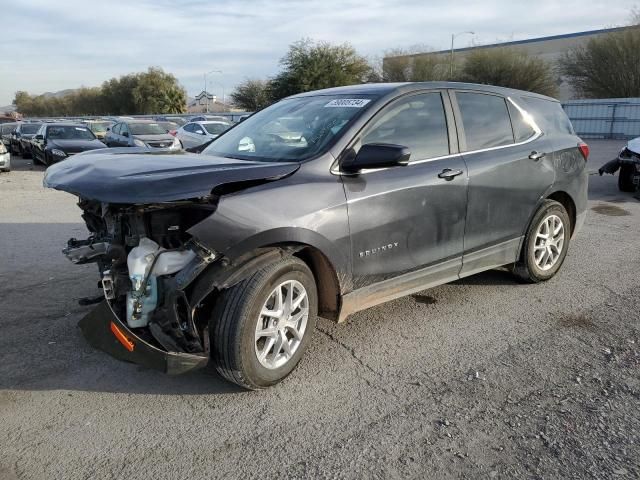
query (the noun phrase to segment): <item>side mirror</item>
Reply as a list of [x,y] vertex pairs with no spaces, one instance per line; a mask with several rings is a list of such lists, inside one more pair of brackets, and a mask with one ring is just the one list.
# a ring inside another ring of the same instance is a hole
[[364,144],[355,156],[349,159],[341,165],[341,170],[347,173],[357,173],[364,169],[386,168],[391,167],[408,165],[410,157],[410,152],[408,147],[400,145],[380,143]]
[[199,129],[194,132],[201,135],[205,135],[204,131]]
[[35,140],[44,140],[44,136],[41,134],[35,135]]
[[121,134],[125,137],[129,137],[129,133],[128,132],[124,132]]
[[111,129],[112,128],[108,127],[107,126],[106,131],[110,131]]

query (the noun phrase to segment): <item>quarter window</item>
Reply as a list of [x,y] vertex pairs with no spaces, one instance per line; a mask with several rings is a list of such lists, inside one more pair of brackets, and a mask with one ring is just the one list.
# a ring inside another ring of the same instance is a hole
[[531,97],[522,98],[529,108],[528,109],[532,114],[537,124],[541,126],[547,132],[553,132],[573,135],[574,131],[570,121],[559,102]]
[[466,141],[466,151],[484,149],[499,146],[513,144],[514,138],[505,98],[493,95],[462,92],[455,92],[462,119]]
[[526,120],[520,110],[514,106],[511,102],[507,102],[508,107],[512,125],[513,129],[514,137],[516,142],[522,142],[532,137],[535,133],[534,129]]
[[402,145],[408,147],[411,153],[411,161],[419,160],[446,155],[450,153],[447,125],[441,94],[435,92],[409,96],[400,100],[381,112],[370,128],[367,129],[361,139],[361,144],[382,143]]

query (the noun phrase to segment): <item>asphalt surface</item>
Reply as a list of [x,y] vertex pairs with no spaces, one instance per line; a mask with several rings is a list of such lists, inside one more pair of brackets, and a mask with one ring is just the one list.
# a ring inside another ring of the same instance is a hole
[[[590,176],[590,211],[583,229],[574,239],[561,273],[545,284],[519,285],[506,271],[491,271],[361,312],[341,326],[322,320],[298,369],[284,382],[266,391],[245,393],[208,370],[173,378],[116,360],[87,346],[75,324],[90,307],[79,307],[77,299],[98,293],[96,266],[74,266],[59,253],[69,237],[84,238],[85,229],[73,196],[41,188],[43,169],[14,156],[12,173],[0,175],[0,331],[0,479],[194,478],[640,478],[640,288],[640,201],[617,191],[617,177]],[[589,167],[592,172],[616,154],[622,142],[593,141]]]

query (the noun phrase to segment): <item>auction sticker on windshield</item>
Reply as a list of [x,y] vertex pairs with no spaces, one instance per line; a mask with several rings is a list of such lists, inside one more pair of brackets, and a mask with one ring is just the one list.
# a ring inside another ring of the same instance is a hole
[[369,99],[334,99],[325,105],[325,107],[342,107],[361,108],[371,101]]

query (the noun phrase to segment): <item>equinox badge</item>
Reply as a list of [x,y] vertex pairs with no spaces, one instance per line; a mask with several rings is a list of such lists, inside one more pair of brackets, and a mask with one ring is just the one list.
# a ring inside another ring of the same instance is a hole
[[359,252],[359,257],[362,258],[381,253],[385,251],[393,249],[398,247],[398,242],[395,242],[385,245],[368,250],[363,251]]

